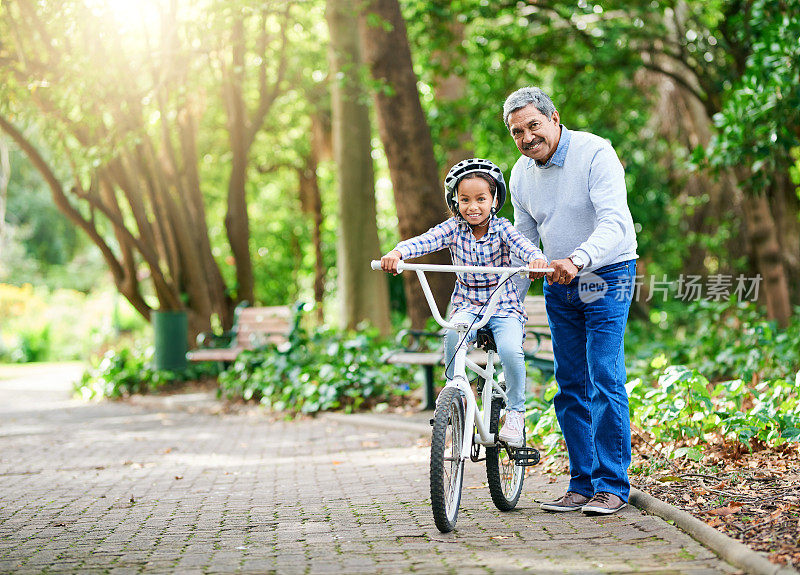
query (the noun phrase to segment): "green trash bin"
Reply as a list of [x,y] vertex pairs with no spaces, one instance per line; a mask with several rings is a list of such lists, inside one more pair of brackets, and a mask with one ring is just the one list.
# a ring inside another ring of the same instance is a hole
[[184,369],[187,364],[186,359],[188,331],[188,319],[185,311],[154,311],[150,313],[154,332],[155,346],[154,362],[156,370],[177,370]]

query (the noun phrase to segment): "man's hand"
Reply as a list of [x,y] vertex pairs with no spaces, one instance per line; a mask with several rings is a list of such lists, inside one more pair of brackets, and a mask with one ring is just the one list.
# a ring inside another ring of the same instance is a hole
[[555,271],[546,274],[548,284],[552,285],[553,283],[566,284],[570,283],[577,274],[579,270],[569,258],[564,258],[551,261],[548,267],[552,267]]
[[[545,268],[549,267],[548,262],[544,259],[536,259],[530,261],[528,267],[533,270],[540,268]],[[530,279],[538,279],[545,276],[545,272],[536,272],[532,271],[528,274]]]
[[400,253],[396,250],[392,250],[381,258],[381,266],[382,270],[398,275],[397,267],[402,258]]

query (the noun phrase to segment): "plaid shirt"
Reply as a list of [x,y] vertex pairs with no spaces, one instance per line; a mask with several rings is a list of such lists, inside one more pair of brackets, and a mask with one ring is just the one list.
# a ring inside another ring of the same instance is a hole
[[[465,265],[511,267],[511,253],[527,262],[537,259],[546,259],[541,250],[519,232],[506,218],[492,217],[486,234],[479,239],[475,238],[466,222],[453,217],[422,234],[399,243],[394,249],[400,253],[403,260],[422,256],[449,247],[453,265]],[[451,299],[451,314],[461,310],[478,314],[497,286],[500,276],[496,274],[459,273]],[[509,279],[500,289],[502,292],[494,315],[502,317],[516,316],[524,323],[528,318],[514,282]]]

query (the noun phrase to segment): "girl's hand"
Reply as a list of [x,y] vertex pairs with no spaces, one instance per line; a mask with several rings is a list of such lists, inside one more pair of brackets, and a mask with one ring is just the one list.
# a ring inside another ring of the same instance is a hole
[[402,260],[400,252],[396,250],[392,250],[381,258],[381,267],[384,271],[398,275],[397,267],[400,261]]
[[[544,259],[536,259],[529,262],[529,269],[534,270],[538,268],[545,268],[549,267],[548,262]],[[538,272],[532,271],[528,274],[530,279],[537,279],[545,276],[545,272]]]

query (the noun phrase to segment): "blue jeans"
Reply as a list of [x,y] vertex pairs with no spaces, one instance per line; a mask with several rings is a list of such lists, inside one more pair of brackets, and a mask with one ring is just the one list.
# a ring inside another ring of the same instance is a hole
[[[518,317],[502,317],[492,316],[486,326],[492,331],[505,376],[506,390],[509,404],[506,408],[511,411],[525,412],[525,385],[526,377],[522,345],[523,341],[523,323]],[[455,350],[459,341],[458,334],[455,330],[448,330],[445,339],[445,361],[448,366],[446,377],[451,380],[453,376],[453,365],[449,362],[455,354]],[[463,310],[452,315],[450,321],[470,324],[477,315]],[[476,339],[476,330],[470,330],[465,346]]]
[[554,399],[555,410],[568,449],[571,477],[569,490],[590,497],[599,492],[610,492],[627,501],[630,489],[627,471],[631,460],[631,442],[628,397],[625,389],[624,334],[633,293],[636,265],[635,259],[603,267],[578,277],[566,285],[544,283],[546,309],[551,330],[555,360],[555,376],[560,389]]

